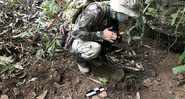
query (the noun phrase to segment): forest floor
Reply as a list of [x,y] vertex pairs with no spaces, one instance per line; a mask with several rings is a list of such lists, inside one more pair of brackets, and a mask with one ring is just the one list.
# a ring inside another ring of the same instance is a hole
[[[42,59],[34,60],[31,66],[27,66],[23,71],[13,75],[8,76],[4,75],[1,75],[0,86],[0,91],[1,99],[8,99],[6,98],[2,98],[7,96],[11,99],[35,99],[37,96],[37,99],[86,99],[85,95],[88,91],[101,86],[106,88],[103,98],[96,96],[90,99],[185,99],[185,92],[181,88],[177,87],[177,83],[176,76],[172,72],[172,67],[176,66],[180,55],[177,53],[165,51],[166,49],[161,48],[160,42],[149,38],[145,38],[142,46],[138,48],[139,47],[130,46],[136,54],[140,56],[132,60],[136,62],[141,62],[145,70],[139,72],[124,70],[125,74],[121,69],[116,68],[112,65],[108,64],[104,62],[101,65],[101,62],[92,62],[91,67],[92,72],[88,75],[84,75],[79,72],[77,68],[73,57],[67,53],[65,51],[56,55],[55,58],[50,61]],[[98,81],[98,77],[110,77],[108,84],[101,84],[96,82],[95,79]],[[116,55],[122,55],[121,53]]]
[[[5,55],[15,57],[15,62],[25,61],[30,63],[26,64],[23,63],[23,69],[19,70],[16,69],[13,73],[0,73],[0,99],[88,99],[86,96],[85,98],[86,93],[95,88],[104,87],[105,91],[89,98],[89,99],[185,99],[185,91],[177,85],[179,84],[178,78],[183,78],[172,73],[172,68],[178,65],[180,54],[168,50],[168,47],[164,47],[164,42],[169,42],[165,40],[153,39],[146,37],[143,40],[143,44],[139,47],[133,43],[128,48],[116,51],[110,54],[111,58],[118,63],[123,62],[122,67],[140,63],[143,70],[141,71],[136,71],[128,69],[124,69],[118,68],[118,64],[114,64],[109,61],[95,60],[90,63],[91,73],[87,75],[84,75],[79,72],[74,57],[65,51],[62,51],[53,56],[52,59],[40,59],[35,57],[39,49],[44,49],[45,53],[50,49],[46,46],[53,48],[53,41],[52,35],[59,32],[57,31],[59,25],[56,21],[60,21],[58,16],[54,21],[48,21],[38,20],[43,13],[39,14],[40,8],[37,2],[41,2],[43,0],[25,0],[27,5],[21,3],[21,4],[14,5],[14,9],[6,8],[8,3],[6,4],[2,1],[0,1],[0,8],[2,9],[0,15],[0,26],[0,49],[0,56]],[[48,33],[51,41],[46,42],[42,41],[43,35]],[[100,78],[106,78],[104,83],[100,82]],[[42,30],[42,25],[46,26]],[[15,0],[7,0],[11,2]],[[36,30],[40,27],[39,31]],[[36,3],[31,3],[33,1]]]

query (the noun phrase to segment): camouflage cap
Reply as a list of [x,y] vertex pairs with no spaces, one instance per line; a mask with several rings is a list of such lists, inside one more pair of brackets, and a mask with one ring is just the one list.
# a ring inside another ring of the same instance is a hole
[[138,17],[139,15],[139,0],[110,0],[110,5],[111,9],[112,9],[117,12],[123,13],[131,17]]

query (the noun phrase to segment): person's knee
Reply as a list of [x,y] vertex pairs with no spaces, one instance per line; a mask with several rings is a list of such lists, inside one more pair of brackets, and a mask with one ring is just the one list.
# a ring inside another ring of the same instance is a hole
[[88,60],[90,60],[98,57],[101,51],[101,45],[95,42],[92,42],[91,47],[91,49],[88,49],[92,51],[86,51],[88,52],[84,55],[83,56],[85,57],[82,57]]
[[101,49],[101,45],[99,43],[93,42],[85,42],[81,40],[74,40],[73,44],[72,45],[72,53],[73,53],[79,57],[80,57],[86,60],[90,60],[95,58],[98,57],[99,53],[100,54]]

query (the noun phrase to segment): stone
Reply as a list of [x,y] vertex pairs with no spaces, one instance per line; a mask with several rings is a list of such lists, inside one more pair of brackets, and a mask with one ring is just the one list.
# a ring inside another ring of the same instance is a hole
[[108,92],[105,91],[101,92],[98,96],[102,98],[103,98],[107,97],[107,93]]
[[94,96],[90,99],[101,99],[101,98],[97,96]]
[[123,80],[125,76],[125,71],[122,69],[116,69],[112,75],[111,76],[111,80],[114,81],[114,82]]
[[0,99],[9,99],[7,95],[1,95]]

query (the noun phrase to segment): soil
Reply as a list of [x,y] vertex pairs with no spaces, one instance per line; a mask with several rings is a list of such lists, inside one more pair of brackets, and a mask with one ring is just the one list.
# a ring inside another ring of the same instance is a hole
[[[144,41],[142,46],[138,48],[135,44],[131,45],[130,48],[140,57],[130,58],[136,62],[141,62],[144,67],[144,71],[137,72],[130,70],[123,70],[111,64],[104,62],[99,61],[91,62],[91,68],[92,72],[88,75],[84,75],[79,72],[76,66],[77,65],[73,57],[64,51],[64,52],[57,54],[54,59],[48,61],[48,60],[41,59],[37,60],[33,59],[32,65],[27,67],[23,70],[9,76],[7,76],[4,74],[1,75],[0,84],[0,95],[7,95],[11,99],[33,99],[41,95],[46,92],[45,99],[86,99],[85,95],[88,91],[101,86],[107,89],[106,91],[108,96],[100,99],[185,99],[185,92],[181,88],[177,86],[178,81],[176,80],[176,76],[171,72],[172,67],[176,66],[180,55],[177,53],[171,52],[161,48],[160,42],[149,38],[146,38]],[[98,80],[98,77],[105,77],[109,78],[109,82],[106,84],[100,84],[91,79]],[[121,55],[122,51],[117,54]],[[23,82],[22,84],[19,82]],[[137,92],[137,98],[136,96]]]

